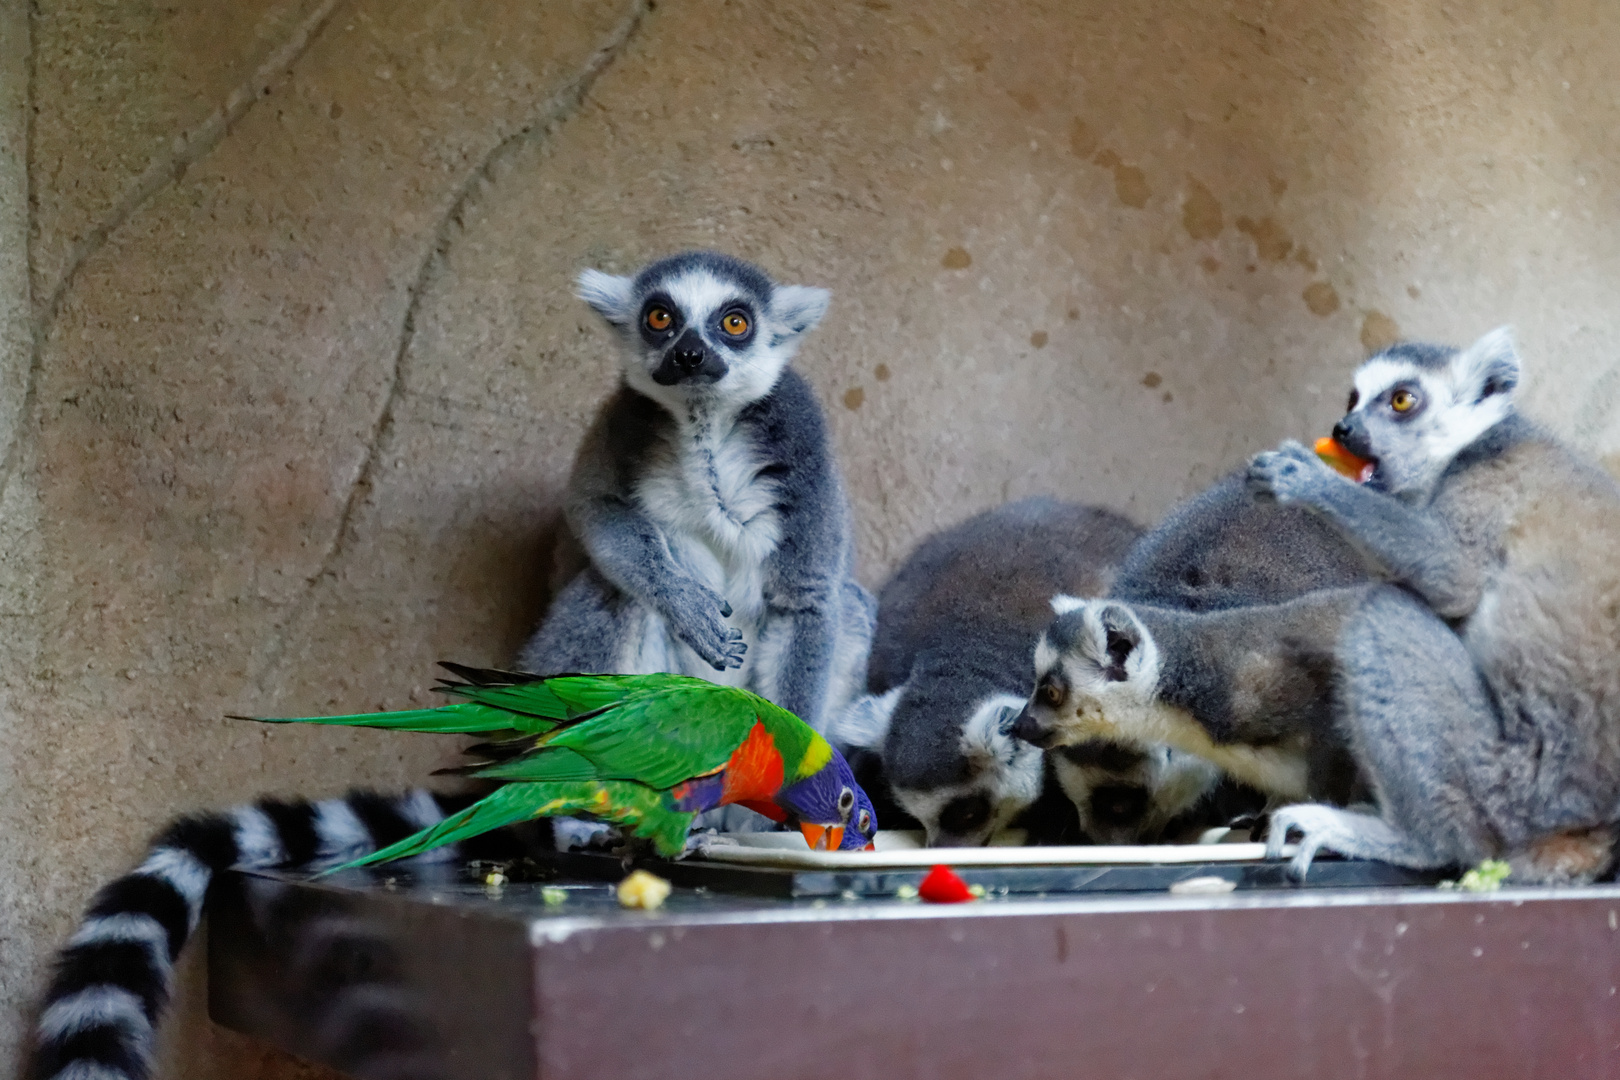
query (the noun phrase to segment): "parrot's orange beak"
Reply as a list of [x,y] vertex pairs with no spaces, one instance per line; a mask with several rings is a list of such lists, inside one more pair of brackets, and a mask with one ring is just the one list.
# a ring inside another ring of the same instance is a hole
[[799,827],[811,849],[819,851],[834,851],[840,848],[844,832],[844,826],[839,825],[825,826],[801,822]]

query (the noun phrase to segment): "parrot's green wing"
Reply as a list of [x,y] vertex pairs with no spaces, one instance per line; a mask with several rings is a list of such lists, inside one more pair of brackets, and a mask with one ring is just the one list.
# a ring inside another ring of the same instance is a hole
[[682,852],[694,815],[671,808],[660,792],[632,782],[585,781],[579,782],[520,784],[505,785],[471,806],[393,844],[327,872],[410,857],[508,825],[541,817],[586,815],[602,821],[628,826],[634,834],[651,840],[662,855],[673,856]]
[[703,681],[668,675],[567,675],[544,678],[444,664],[447,668],[464,679],[462,683],[447,682],[436,688],[439,692],[526,716],[564,721],[574,720],[598,712],[644,692],[660,692],[674,685]]
[[662,790],[725,766],[769,704],[747,691],[684,678],[682,682],[633,694],[617,705],[540,738],[531,752],[479,770],[473,774],[485,778],[540,782],[577,777],[578,760],[587,760],[601,780],[632,780]]
[[561,723],[587,716],[647,690],[657,690],[676,676],[568,676],[549,679],[448,664],[444,665],[466,682],[447,682],[435,688],[439,692],[463,699],[455,704],[428,709],[318,717],[276,718],[236,717],[274,723],[308,723],[447,734],[538,734],[551,731]]

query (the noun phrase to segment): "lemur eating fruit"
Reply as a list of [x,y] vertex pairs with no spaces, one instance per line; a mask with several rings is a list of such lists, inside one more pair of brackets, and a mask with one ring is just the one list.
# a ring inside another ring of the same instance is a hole
[[1610,869],[1620,810],[1620,524],[1620,485],[1517,411],[1521,361],[1505,327],[1462,349],[1400,343],[1370,358],[1357,370],[1347,412],[1333,432],[1338,444],[1370,465],[1361,484],[1334,472],[1296,442],[1255,457],[1248,480],[1257,495],[1309,509],[1368,554],[1396,586],[1373,589],[1351,615],[1336,645],[1342,727],[1378,795],[1379,817],[1316,805],[1285,806],[1274,815],[1270,840],[1278,848],[1291,830],[1304,836],[1294,869],[1302,875],[1319,848],[1421,868],[1507,859],[1517,881],[1590,882]]

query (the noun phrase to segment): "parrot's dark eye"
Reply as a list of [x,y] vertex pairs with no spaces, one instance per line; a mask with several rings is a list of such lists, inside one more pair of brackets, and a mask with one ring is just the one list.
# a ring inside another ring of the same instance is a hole
[[840,815],[846,822],[855,804],[855,796],[852,789],[846,786],[841,789],[837,804]]

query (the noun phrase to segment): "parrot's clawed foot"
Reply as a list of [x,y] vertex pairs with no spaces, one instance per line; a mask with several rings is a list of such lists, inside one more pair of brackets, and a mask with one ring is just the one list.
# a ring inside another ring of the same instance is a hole
[[695,853],[706,847],[736,847],[741,846],[739,842],[735,837],[710,829],[705,829],[692,832],[687,838],[681,858]]
[[571,817],[556,817],[551,819],[555,849],[560,852],[579,850],[600,850],[608,847],[617,840],[618,832],[612,825],[603,822]]

